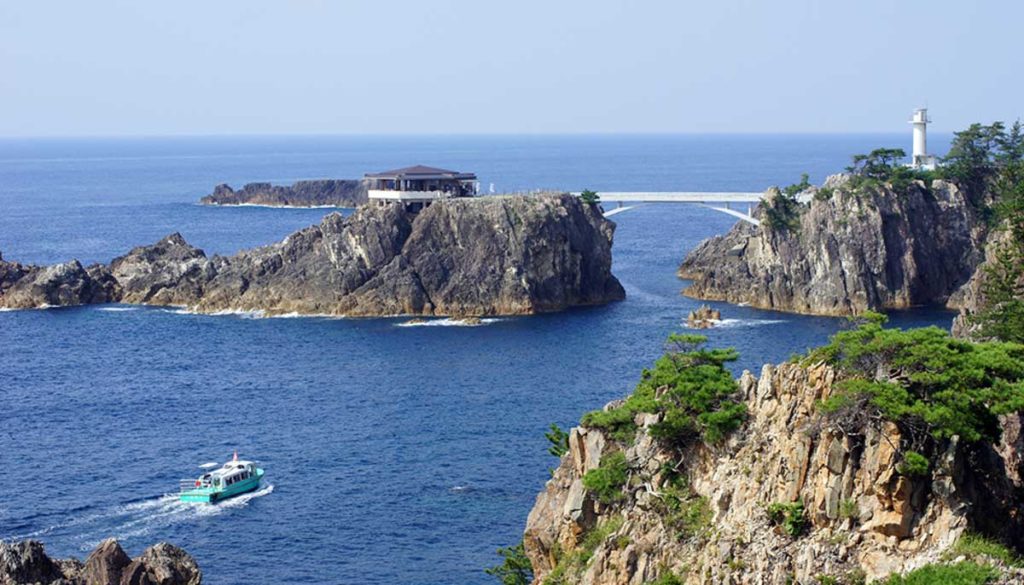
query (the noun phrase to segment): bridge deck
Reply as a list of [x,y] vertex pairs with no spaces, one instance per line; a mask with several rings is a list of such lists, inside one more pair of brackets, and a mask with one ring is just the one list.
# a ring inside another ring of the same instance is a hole
[[713,202],[734,203],[758,203],[763,197],[764,193],[756,192],[600,192],[599,196],[603,202],[682,202],[705,203]]

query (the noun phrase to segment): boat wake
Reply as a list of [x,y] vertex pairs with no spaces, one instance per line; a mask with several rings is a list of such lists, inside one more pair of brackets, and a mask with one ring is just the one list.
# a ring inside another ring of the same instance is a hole
[[750,327],[779,324],[785,323],[785,320],[765,319],[724,319],[720,321],[713,321],[716,327],[727,328]]
[[472,321],[460,319],[443,318],[441,319],[417,319],[395,324],[395,326],[400,327],[472,327],[491,324],[501,321],[496,318],[484,318]]
[[122,540],[142,537],[169,526],[223,515],[248,505],[252,500],[272,493],[274,488],[271,483],[255,491],[237,496],[216,504],[201,504],[181,502],[177,494],[168,494],[135,502],[114,506],[102,511],[71,518],[66,521],[33,532],[11,536],[9,540],[37,539],[42,537],[67,539],[84,552],[92,551],[103,539],[112,537]]

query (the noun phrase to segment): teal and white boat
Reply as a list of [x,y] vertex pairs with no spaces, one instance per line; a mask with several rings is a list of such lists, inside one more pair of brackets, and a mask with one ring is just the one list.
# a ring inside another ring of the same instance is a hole
[[220,468],[205,474],[196,479],[181,480],[179,499],[184,502],[192,502],[213,503],[258,489],[264,473],[263,469],[259,468],[251,461],[238,460],[236,452],[233,459],[225,464]]

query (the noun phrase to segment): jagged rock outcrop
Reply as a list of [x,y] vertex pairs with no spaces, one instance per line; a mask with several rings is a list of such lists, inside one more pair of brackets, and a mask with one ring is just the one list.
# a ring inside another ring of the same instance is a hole
[[[907,441],[890,422],[865,426],[860,435],[846,434],[823,422],[816,405],[832,392],[837,373],[829,366],[765,365],[759,379],[745,372],[738,383],[749,412],[747,424],[722,445],[712,448],[700,443],[679,453],[662,447],[649,434],[659,415],[637,414],[637,437],[623,449],[630,473],[625,501],[604,505],[584,488],[582,477],[622,447],[602,430],[583,427],[571,429],[568,450],[529,514],[523,542],[539,585],[600,526],[614,529],[590,551],[586,562],[564,572],[562,582],[590,585],[642,585],[671,571],[689,584],[716,583],[749,584],[819,583],[822,575],[840,578],[864,575],[870,580],[939,561],[965,529],[981,529],[1020,543],[1018,514],[1020,482],[1020,433],[1007,432],[999,449],[964,446],[953,440],[926,477],[900,474],[900,455]],[[681,531],[665,503],[669,476],[679,470],[685,476],[687,488],[706,505],[706,526]],[[766,509],[773,503],[803,502],[808,529],[799,537],[793,538],[772,522]]]
[[47,556],[41,542],[31,540],[12,543],[0,542],[0,585],[202,585],[202,573],[194,559],[183,550],[167,543],[159,543],[147,549],[137,559],[131,560],[115,539],[106,539],[89,556],[84,564],[76,559],[54,560]]
[[211,194],[201,198],[200,203],[207,205],[260,205],[290,207],[316,207],[323,206],[356,207],[367,201],[367,186],[364,180],[306,180],[297,182],[290,186],[276,186],[269,183],[249,183],[236,192],[227,184],[217,185]]
[[[984,219],[956,184],[936,179],[928,190],[919,182],[898,194],[886,187],[854,194],[846,186],[846,177],[835,176],[825,183],[833,193],[829,198],[812,198],[794,230],[772,229],[764,222],[758,227],[740,222],[730,232],[704,241],[686,257],[679,270],[680,277],[694,280],[684,293],[693,297],[749,304],[756,307],[808,314],[841,315],[854,314],[867,309],[895,309],[946,302],[971,276],[983,257],[982,247],[987,231]],[[770,191],[768,197],[777,196],[777,191]]]
[[60,264],[43,267],[4,261],[0,256],[0,307],[13,308],[32,308],[52,306],[69,306],[116,301],[120,295],[118,283],[104,266],[98,264],[84,267],[76,260]]
[[707,305],[702,305],[697,309],[688,313],[687,320],[687,327],[694,329],[705,329],[713,327],[717,322],[721,321],[721,314],[719,310],[713,309]]
[[[334,212],[318,224],[292,234],[280,243],[244,251],[234,256],[209,258],[177,233],[115,259],[105,273],[118,286],[107,300],[156,305],[183,305],[200,312],[241,311],[358,316],[396,315],[400,314],[460,316],[519,315],[561,310],[572,306],[601,304],[625,298],[621,285],[611,273],[611,249],[614,224],[604,219],[598,210],[569,195],[548,195],[455,199],[436,203],[416,214],[399,205],[363,206],[348,218]],[[0,306],[30,306],[18,292],[32,275],[15,265],[2,282],[13,282],[7,290],[0,288]]]

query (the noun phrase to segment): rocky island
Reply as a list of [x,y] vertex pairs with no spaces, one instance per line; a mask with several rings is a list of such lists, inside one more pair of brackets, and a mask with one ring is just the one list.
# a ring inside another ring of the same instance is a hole
[[202,573],[194,559],[182,549],[167,543],[160,543],[148,548],[138,557],[131,559],[115,539],[107,539],[99,544],[89,555],[84,563],[77,559],[53,560],[46,554],[42,543],[30,540],[11,543],[0,541],[0,584],[5,585],[202,585]]
[[466,198],[439,202],[416,214],[399,205],[363,206],[348,218],[336,213],[327,215],[320,224],[296,232],[278,243],[227,256],[207,257],[203,251],[188,244],[180,234],[172,234],[153,245],[139,247],[105,265],[84,268],[76,261],[47,268],[0,261],[0,307],[25,308],[110,302],[183,306],[198,312],[258,311],[268,315],[296,313],[353,316],[407,315],[473,317],[500,315],[522,315],[562,310],[574,306],[603,304],[624,298],[623,288],[611,272],[611,252],[614,224],[602,217],[598,209],[569,195]]
[[[808,314],[849,315],[868,310],[902,309],[915,306],[942,305],[974,315],[986,296],[981,290],[987,268],[997,262],[996,250],[1008,250],[1019,260],[1024,231],[1018,229],[1011,238],[1005,235],[1024,215],[1021,172],[1024,138],[1020,123],[1007,130],[999,122],[988,126],[977,124],[957,134],[943,166],[933,170],[915,170],[901,165],[902,150],[882,149],[857,157],[846,173],[831,177],[821,186],[812,186],[806,180],[782,190],[770,189],[755,213],[761,225],[738,224],[727,234],[708,239],[687,255],[677,274],[693,282],[683,293],[694,297],[749,304],[756,307]],[[1019,299],[1024,287],[1003,291]],[[958,332],[972,328],[961,317]],[[1021,273],[1008,265],[1003,252],[1003,266]]]
[[250,183],[236,191],[226,184],[217,185],[212,193],[200,199],[202,205],[254,205],[280,207],[357,207],[367,201],[367,186],[364,180],[348,180],[324,179],[299,181],[290,186],[278,186],[267,183]]

